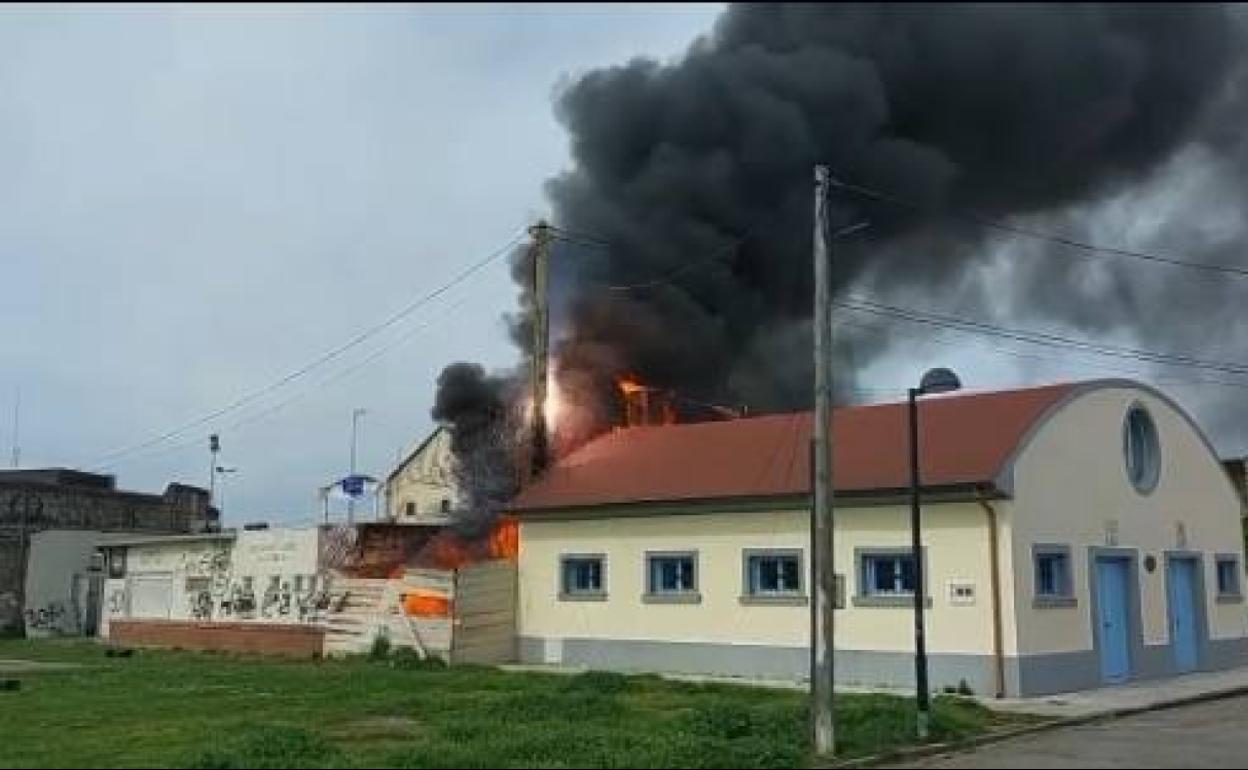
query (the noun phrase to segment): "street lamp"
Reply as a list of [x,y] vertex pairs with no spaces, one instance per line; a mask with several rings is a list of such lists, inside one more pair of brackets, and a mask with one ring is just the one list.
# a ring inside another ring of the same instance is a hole
[[[363,408],[356,408],[352,410],[352,426],[350,460],[350,476],[354,477],[356,473],[357,442],[358,430],[358,424],[360,417],[366,414],[367,410]],[[349,498],[348,503],[348,523],[351,524],[354,520],[354,498]]]
[[217,506],[220,518],[224,519],[224,505],[225,495],[224,478],[226,475],[238,472],[239,468],[231,466],[214,465],[215,475],[222,476],[221,488],[219,498],[219,502]]
[[961,388],[960,380],[952,370],[945,368],[934,368],[924,374],[918,388],[909,388],[908,394],[910,469],[912,562],[914,573],[914,590],[913,594],[917,717],[917,732],[920,740],[926,740],[929,734],[930,706],[924,620],[924,605],[926,597],[921,540],[919,425],[918,416],[918,396],[953,392]]

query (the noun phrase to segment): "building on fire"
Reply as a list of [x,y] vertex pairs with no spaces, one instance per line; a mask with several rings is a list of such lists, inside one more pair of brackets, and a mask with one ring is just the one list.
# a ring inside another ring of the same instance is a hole
[[[1241,499],[1202,431],[1182,409],[1159,391],[1131,381],[1106,380],[995,392],[950,394],[926,399],[920,405],[928,647],[933,688],[968,686],[978,693],[1027,696],[1248,663],[1248,616],[1244,604]],[[809,670],[809,413],[715,422],[617,429],[569,454],[516,499],[513,509],[520,522],[518,653],[523,662],[616,669],[804,679]],[[835,418],[836,566],[846,592],[837,620],[836,674],[846,684],[912,686],[914,571],[909,549],[907,430],[904,403],[838,409]]]

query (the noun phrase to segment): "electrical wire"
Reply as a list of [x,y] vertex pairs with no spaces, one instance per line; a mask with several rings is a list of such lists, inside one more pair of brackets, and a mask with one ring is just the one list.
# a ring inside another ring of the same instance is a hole
[[240,396],[226,405],[179,426],[143,441],[105,454],[92,464],[92,468],[106,467],[118,460],[134,453],[165,442],[241,408],[286,385],[303,377],[312,371],[338,358],[348,351],[398,323],[419,309],[467,280],[484,268],[508,253],[522,238],[524,234],[516,234],[505,244],[482,259],[470,265],[445,283],[403,307],[379,323],[357,334],[345,342],[280,378],[260,388]]
[[944,210],[934,213],[928,206],[891,194],[832,178],[828,181],[832,186],[859,196],[901,207],[924,212],[941,214],[965,220],[980,226],[1036,240],[1041,240],[1094,254],[1122,257],[1173,267],[1248,278],[1248,268],[1190,261],[1159,254],[1095,244],[1002,221],[972,211],[960,210]]
[[834,302],[835,306],[873,315],[897,318],[918,324],[969,331],[1039,345],[1092,352],[1101,355],[1159,364],[1192,368],[1232,374],[1248,374],[1248,363],[1203,360],[1187,356],[1168,354],[1137,348],[1115,346],[1044,332],[1011,328],[953,316],[924,313],[881,303],[866,298],[850,295],[849,301]]

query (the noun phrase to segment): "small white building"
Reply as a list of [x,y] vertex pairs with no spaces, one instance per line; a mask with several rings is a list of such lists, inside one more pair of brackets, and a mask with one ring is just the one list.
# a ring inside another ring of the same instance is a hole
[[105,601],[101,635],[108,636],[108,623],[117,620],[263,621],[277,623],[303,622],[314,614],[323,582],[319,580],[320,528],[229,531],[181,536],[135,536],[113,539],[104,544],[107,577],[104,587]]
[[[1114,380],[926,398],[920,404],[926,626],[932,688],[968,686],[980,694],[1026,696],[1087,688],[1126,680],[1248,664],[1248,618],[1243,599],[1241,500],[1205,436],[1186,413],[1162,393],[1135,382]],[[518,647],[522,661],[618,669],[805,679],[809,671],[810,414],[792,414],[719,422],[616,430],[570,454],[514,502],[520,525]],[[835,414],[836,566],[848,596],[837,613],[835,669],[839,681],[867,685],[913,686],[913,594],[917,578],[910,548],[907,408],[904,403],[842,408]]]
[[386,478],[384,486],[386,517],[395,523],[443,525],[449,523],[452,512],[462,503],[455,475],[450,429],[440,425],[405,454]]

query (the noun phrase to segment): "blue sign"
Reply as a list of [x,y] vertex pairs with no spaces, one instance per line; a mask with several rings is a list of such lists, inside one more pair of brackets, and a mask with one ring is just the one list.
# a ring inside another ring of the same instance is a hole
[[365,483],[369,480],[368,477],[361,475],[352,475],[343,479],[341,483],[344,494],[350,497],[355,498],[363,497],[365,492]]

